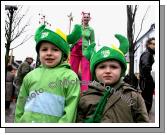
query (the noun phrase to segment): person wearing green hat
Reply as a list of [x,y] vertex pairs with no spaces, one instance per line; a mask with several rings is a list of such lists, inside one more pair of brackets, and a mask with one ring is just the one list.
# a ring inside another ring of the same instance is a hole
[[114,36],[119,40],[120,44],[119,48],[113,45],[112,47],[108,47],[104,45],[99,51],[95,52],[94,49],[95,44],[93,44],[88,48],[89,52],[85,53],[86,57],[90,60],[90,68],[92,76],[94,81],[89,84],[89,89],[81,96],[78,108],[77,122],[84,123],[130,123],[145,122],[149,122],[149,120],[144,101],[141,95],[140,91],[135,89],[128,84],[122,81],[125,74],[127,68],[125,56],[128,50],[129,44],[128,39],[118,33]]
[[88,12],[82,12],[82,18],[81,22],[82,24],[80,25],[82,30],[82,36],[78,42],[72,45],[71,51],[70,54],[70,63],[73,70],[74,71],[79,75],[81,82],[81,93],[88,90],[88,84],[91,79],[90,66],[90,62],[85,58],[84,53],[87,49],[89,45],[95,42],[95,35],[94,30],[91,26],[90,28],[89,22],[91,19],[90,13]]
[[78,80],[76,73],[71,70],[69,65],[66,61],[68,57],[70,49],[69,44],[70,43],[74,42],[80,38],[78,35],[81,35],[81,30],[79,26],[75,25],[73,32],[67,36],[61,30],[57,29],[56,32],[47,29],[45,25],[41,25],[37,30],[35,34],[36,50],[40,57],[41,65],[26,75],[23,81],[18,98],[16,106],[15,115],[15,122],[20,123],[66,123],[75,122],[76,118],[78,101],[79,101],[80,89],[80,84],[76,83],[72,85],[70,83],[66,83],[74,80]]

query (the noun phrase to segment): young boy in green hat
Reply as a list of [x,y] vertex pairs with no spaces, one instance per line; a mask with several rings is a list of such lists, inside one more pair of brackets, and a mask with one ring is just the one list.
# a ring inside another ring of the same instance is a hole
[[67,36],[59,29],[55,32],[51,31],[52,30],[47,29],[45,25],[40,26],[35,33],[36,50],[40,57],[41,65],[26,75],[23,81],[18,98],[16,106],[15,115],[15,122],[36,123],[66,123],[75,122],[76,118],[76,114],[77,108],[76,110],[78,104],[80,92],[80,83],[70,84],[71,81],[78,80],[77,74],[71,70],[69,65],[66,61],[69,54],[70,48],[68,43],[72,43],[80,39],[81,33],[81,29],[79,25],[75,25],[73,32]]
[[90,67],[92,76],[94,80],[93,82],[89,84],[89,90],[83,94],[80,100],[78,110],[77,122],[94,123],[126,123],[145,122],[149,122],[149,120],[144,101],[142,97],[140,92],[124,82],[123,82],[122,78],[125,74],[126,68],[127,70],[126,60],[124,55],[126,54],[128,50],[129,44],[128,39],[121,35],[117,34],[114,36],[119,40],[120,44],[119,48],[114,46],[110,47],[103,46],[98,52],[93,52],[95,44],[92,44],[88,49],[89,51],[85,54],[90,61]]

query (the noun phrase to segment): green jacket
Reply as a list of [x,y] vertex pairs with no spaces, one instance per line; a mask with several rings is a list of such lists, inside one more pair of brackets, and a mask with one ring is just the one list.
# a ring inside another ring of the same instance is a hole
[[46,68],[42,66],[39,66],[41,67],[35,69],[26,75],[23,81],[18,98],[16,106],[15,115],[15,122],[20,122],[20,123],[24,122],[29,123],[66,123],[75,122],[76,118],[77,107],[79,99],[80,91],[80,86],[77,75],[71,70],[69,65],[64,63],[53,68]]
[[[111,94],[107,101],[106,105],[102,114],[101,123],[130,123],[145,122],[149,122],[149,120],[144,101],[140,93],[136,90],[131,87],[127,84],[123,82],[116,84],[111,90],[111,87],[106,87],[106,90],[110,90]],[[89,89],[83,95],[80,100],[78,110],[77,122],[83,123],[85,119],[92,118],[100,99],[103,95],[105,88],[100,84],[94,81],[93,83],[89,85]]]
[[95,36],[93,28],[89,27],[91,26],[84,27],[82,24],[82,52],[86,50],[89,45],[95,42]]

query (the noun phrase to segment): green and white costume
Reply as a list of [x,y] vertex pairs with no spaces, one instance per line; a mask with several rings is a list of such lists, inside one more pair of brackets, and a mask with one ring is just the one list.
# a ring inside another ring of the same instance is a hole
[[[50,68],[46,67],[42,65],[30,72],[26,75],[23,81],[18,98],[16,106],[15,115],[15,122],[36,123],[66,123],[75,122],[76,118],[77,108],[80,92],[80,84],[77,75],[71,70],[69,65],[62,58],[59,64],[54,67]],[[35,34],[36,48],[38,54],[41,42],[46,41],[51,43],[56,46],[62,51],[64,55],[68,56],[70,48],[69,43],[75,42],[81,37],[78,35],[76,36],[77,33],[81,35],[81,28],[76,25],[73,31],[70,35],[66,36],[64,33],[59,30],[55,32],[45,28],[45,25],[41,25],[37,30]]]

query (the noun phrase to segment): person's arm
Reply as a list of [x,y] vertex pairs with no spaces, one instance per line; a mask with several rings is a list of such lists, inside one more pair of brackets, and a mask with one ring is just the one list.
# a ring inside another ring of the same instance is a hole
[[132,99],[131,106],[133,118],[136,123],[148,123],[149,121],[149,119],[145,104],[144,100],[141,95],[140,93],[136,92],[137,93],[132,92]]
[[85,95],[81,96],[78,107],[77,117],[76,122],[79,123],[84,123],[84,119],[85,121],[86,117],[90,117],[88,116],[87,115],[90,110],[90,108],[93,106],[91,104],[87,104],[87,100],[86,97],[88,96],[83,96]]
[[75,122],[77,113],[77,108],[79,100],[80,94],[80,83],[76,83],[74,84],[69,84],[68,86],[66,95],[65,100],[64,115],[59,119],[58,123],[71,123]]
[[20,89],[19,95],[17,99],[16,107],[15,112],[15,120],[13,120],[17,123],[20,122],[20,118],[21,118],[24,112],[24,107],[26,102],[27,96],[28,98],[27,85],[26,87],[27,83],[25,78],[23,81],[23,83]]
[[15,77],[14,76],[13,84],[16,89],[19,89],[17,82],[17,78]]
[[145,77],[150,77],[151,73],[150,75],[152,69],[151,60],[151,54],[149,53],[144,53],[142,56],[142,66],[141,64],[142,68],[142,71]]

